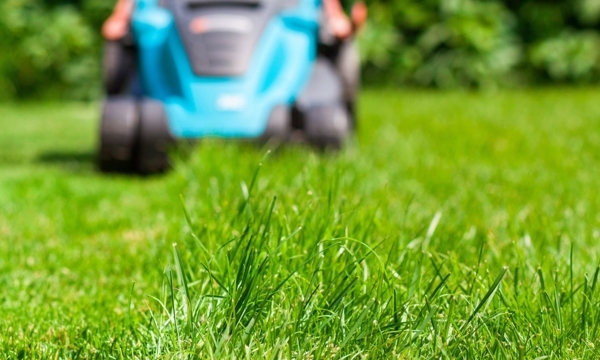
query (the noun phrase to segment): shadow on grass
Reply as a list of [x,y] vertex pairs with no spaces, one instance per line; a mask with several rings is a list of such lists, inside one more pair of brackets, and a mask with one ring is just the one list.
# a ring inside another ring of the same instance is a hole
[[[110,171],[104,172],[100,170],[98,163],[98,154],[93,151],[50,151],[42,153],[35,158],[35,163],[43,165],[49,165],[60,169],[68,173],[76,173],[80,174],[87,173],[92,173],[103,177],[112,178],[116,177],[131,178],[154,178],[163,176],[169,174],[172,170],[146,174],[138,172],[134,170]],[[178,152],[179,157],[190,155],[186,153]]]
[[97,155],[94,151],[49,151],[40,154],[36,159],[36,162],[42,164],[55,165],[71,172],[85,172],[96,171]]

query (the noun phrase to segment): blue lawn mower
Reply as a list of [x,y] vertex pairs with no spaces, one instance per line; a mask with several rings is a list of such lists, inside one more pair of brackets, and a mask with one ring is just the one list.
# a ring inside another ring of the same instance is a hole
[[129,34],[125,39],[105,43],[104,63],[106,98],[103,105],[100,132],[99,162],[102,171],[153,173],[166,170],[169,166],[168,150],[177,140],[211,137],[290,140],[301,138],[320,148],[340,148],[355,128],[354,105],[358,82],[358,57],[352,41],[327,40],[322,30],[322,0],[136,0]]

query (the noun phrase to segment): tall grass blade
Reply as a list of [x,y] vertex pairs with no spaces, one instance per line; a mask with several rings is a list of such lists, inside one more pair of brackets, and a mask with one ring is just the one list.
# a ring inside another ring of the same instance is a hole
[[461,330],[470,324],[471,322],[478,313],[481,308],[492,298],[496,291],[499,287],[502,281],[508,270],[508,268],[504,267],[500,274],[497,277],[492,285],[477,306],[466,322],[461,328]]

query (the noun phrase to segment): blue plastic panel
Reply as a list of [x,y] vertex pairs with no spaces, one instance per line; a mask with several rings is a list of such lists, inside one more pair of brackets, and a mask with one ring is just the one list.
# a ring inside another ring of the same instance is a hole
[[234,137],[258,137],[264,132],[269,115],[274,106],[281,104],[292,104],[307,82],[316,56],[316,42],[320,12],[320,1],[310,0],[301,0],[296,8],[286,10],[272,18],[256,47],[247,72],[242,76],[233,78],[199,77],[193,74],[190,64],[170,12],[158,6],[156,0],[138,0],[132,23],[135,38],[139,48],[139,59],[140,73],[145,95],[160,100],[165,104],[171,130],[177,137],[190,138],[209,136]]

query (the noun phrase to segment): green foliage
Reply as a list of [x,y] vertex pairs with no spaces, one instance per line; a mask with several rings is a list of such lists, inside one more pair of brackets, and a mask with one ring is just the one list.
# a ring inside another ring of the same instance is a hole
[[578,32],[566,31],[557,36],[539,42],[532,46],[530,57],[532,66],[544,73],[552,79],[560,81],[588,82],[597,79],[600,72],[600,38],[597,32],[589,31],[582,31]]
[[91,99],[99,96],[100,62],[100,42],[99,29],[103,21],[109,14],[114,1],[98,0],[82,0],[78,1],[68,0],[7,0],[0,3],[0,51],[3,55],[0,59],[0,99],[42,97],[65,97],[77,99]]
[[600,0],[578,0],[575,7],[577,15],[580,21],[585,24],[592,25],[597,24],[600,20]]
[[52,8],[44,8],[38,0],[6,0],[0,4],[0,26],[1,34],[0,47],[3,53],[0,63],[0,95],[5,98],[15,97],[19,98],[30,97],[65,96],[76,98],[92,98],[97,96],[99,67],[97,44],[97,38],[77,8],[68,5]]
[[521,59],[521,50],[513,30],[516,22],[512,14],[498,2],[484,2],[473,0],[464,0],[419,2],[407,0],[399,0],[389,7],[380,2],[371,6],[372,20],[362,39],[367,78],[391,78],[393,82],[442,87],[483,87],[500,83],[515,67]]
[[600,23],[600,0],[558,1],[476,0],[431,0],[427,1],[409,0],[396,0],[391,4],[382,0],[373,0],[369,3],[371,12],[371,20],[361,40],[367,81],[388,82],[394,84],[445,87],[489,87],[508,84],[541,83],[550,81],[571,82],[595,82],[600,79],[597,28]]
[[[540,84],[551,82],[572,83],[597,83],[600,79],[600,36],[600,0],[366,0],[370,11],[370,20],[360,38],[365,84],[451,88],[487,88],[501,86]],[[0,5],[0,93],[0,99],[54,96],[77,98],[93,98],[99,94],[101,40],[99,33],[102,22],[109,15],[115,0],[5,0]],[[348,6],[353,0],[343,0]]]

